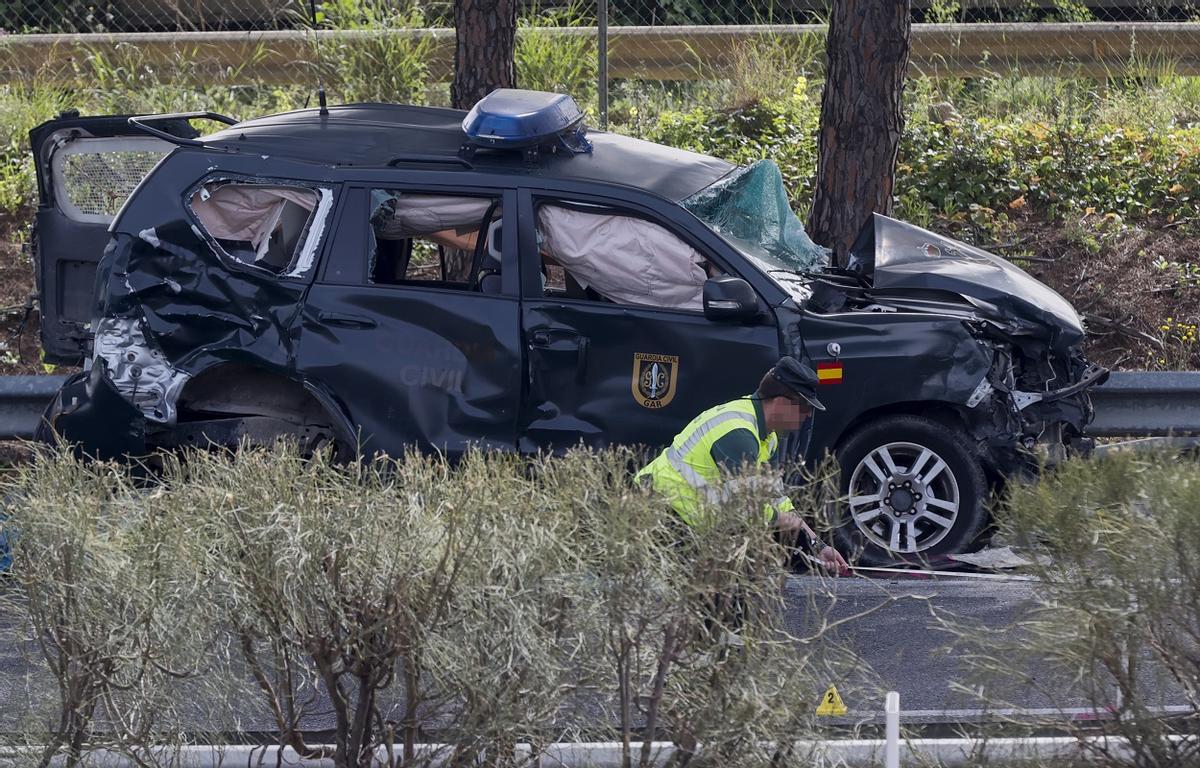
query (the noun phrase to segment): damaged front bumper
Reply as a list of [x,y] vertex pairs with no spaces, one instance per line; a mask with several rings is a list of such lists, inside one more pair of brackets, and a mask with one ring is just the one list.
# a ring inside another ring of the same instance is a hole
[[68,445],[92,458],[110,460],[128,456],[139,456],[147,453],[145,439],[146,421],[142,411],[130,403],[117,389],[107,374],[103,363],[95,363],[89,371],[78,373],[69,378],[53,399],[45,413],[35,438],[43,442]]
[[[996,475],[1009,475],[1036,470],[1040,466],[1057,463],[1072,454],[1089,454],[1093,442],[1084,435],[1094,415],[1089,390],[1107,380],[1110,372],[1105,368],[1088,362],[1076,353],[1066,361],[1046,358],[1036,361],[1040,367],[1054,369],[1058,373],[1054,378],[1068,383],[1057,387],[1050,385],[1051,378],[1042,379],[1043,387],[1031,387],[1030,374],[1021,372],[1022,364],[1010,350],[998,349],[992,368],[967,403],[968,427],[982,449],[981,453],[985,466]],[[1027,366],[1035,361],[1025,360]]]

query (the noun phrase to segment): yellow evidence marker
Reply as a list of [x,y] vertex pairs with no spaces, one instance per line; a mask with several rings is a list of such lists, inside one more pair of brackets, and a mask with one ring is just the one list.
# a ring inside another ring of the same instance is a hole
[[848,714],[848,710],[842,699],[836,690],[835,685],[830,685],[816,710],[817,716],[839,716]]

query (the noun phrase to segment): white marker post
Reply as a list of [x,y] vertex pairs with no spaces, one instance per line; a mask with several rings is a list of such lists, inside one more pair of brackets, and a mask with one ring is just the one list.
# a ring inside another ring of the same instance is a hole
[[899,768],[899,723],[900,703],[899,692],[887,692],[885,706],[886,731],[885,756],[885,768]]

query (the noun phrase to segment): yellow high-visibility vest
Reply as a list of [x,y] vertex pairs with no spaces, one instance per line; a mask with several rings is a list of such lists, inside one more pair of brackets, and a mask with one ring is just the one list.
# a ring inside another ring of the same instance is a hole
[[[759,435],[757,414],[752,400],[747,396],[706,410],[691,421],[675,438],[671,445],[636,475],[639,480],[649,477],[655,490],[667,498],[672,507],[687,525],[696,525],[702,499],[717,505],[723,499],[722,469],[711,455],[712,446],[724,436],[738,429],[749,429],[759,444],[758,464],[769,462],[777,450],[779,440],[773,431],[764,437]],[[789,497],[782,495],[764,509],[764,516],[769,522],[778,513],[791,510],[793,506]]]

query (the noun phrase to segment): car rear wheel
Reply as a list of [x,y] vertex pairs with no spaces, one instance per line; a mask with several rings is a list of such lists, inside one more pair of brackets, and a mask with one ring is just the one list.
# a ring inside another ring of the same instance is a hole
[[835,533],[840,551],[866,566],[900,561],[920,561],[932,556],[967,551],[982,534],[988,522],[985,500],[988,488],[983,470],[962,433],[924,416],[889,416],[860,428],[840,446],[837,455],[842,471],[843,500],[839,507],[839,524]]

